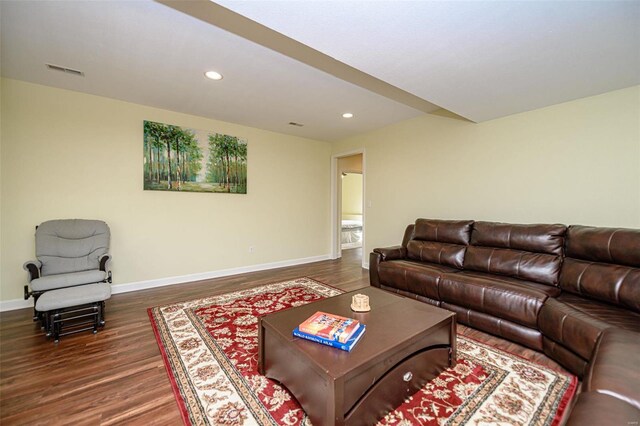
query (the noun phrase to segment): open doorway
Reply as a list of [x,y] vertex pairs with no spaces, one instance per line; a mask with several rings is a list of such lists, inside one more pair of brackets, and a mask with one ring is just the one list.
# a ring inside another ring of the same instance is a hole
[[351,250],[349,258],[357,257],[359,262],[362,263],[362,252],[364,244],[364,152],[357,152],[333,156],[334,183],[332,192],[333,206],[332,213],[333,219],[333,250],[334,258],[342,257],[342,250]]
[[342,191],[341,198],[341,250],[357,248],[362,247],[363,206],[362,202],[363,194],[362,186],[363,182],[361,172],[348,172],[342,171],[341,176]]

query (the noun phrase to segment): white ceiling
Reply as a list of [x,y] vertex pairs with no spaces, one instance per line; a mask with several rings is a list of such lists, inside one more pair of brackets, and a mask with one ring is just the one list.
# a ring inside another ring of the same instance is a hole
[[352,66],[475,122],[479,122],[630,86],[640,84],[640,1],[300,1],[249,1],[215,0],[220,4]]
[[[264,129],[322,140],[335,140],[423,114],[417,110],[361,88],[155,2],[147,1],[115,2],[111,1],[43,2],[1,0],[1,66],[2,76],[232,122]],[[48,70],[44,63],[50,63],[84,71],[85,77],[80,77]],[[210,69],[219,70],[225,77],[220,83],[205,79],[203,73]],[[341,113],[352,111],[356,117],[348,120],[342,118]],[[290,121],[304,123],[304,128],[287,125]]]
[[[640,83],[640,1],[534,1],[530,2],[456,1],[216,1],[253,20],[241,23],[249,32],[260,23],[312,48],[301,56],[282,54],[268,48],[273,32],[254,42],[153,1],[111,1],[45,2],[0,0],[1,71],[3,76],[321,140],[335,140],[415,117],[439,106],[478,122],[626,87]],[[45,62],[85,71],[84,78],[45,69]],[[205,80],[202,73],[213,68],[226,75],[220,83]],[[347,72],[333,72],[322,65],[333,58],[342,62]],[[349,110],[357,116],[349,121],[339,116]],[[217,4],[207,3],[213,15],[221,11]],[[304,127],[288,126],[289,121],[304,123]],[[302,58],[316,55],[314,61]]]

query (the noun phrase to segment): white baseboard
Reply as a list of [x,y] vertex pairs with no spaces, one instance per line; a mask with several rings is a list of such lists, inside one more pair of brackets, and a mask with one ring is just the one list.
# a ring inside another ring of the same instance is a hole
[[33,307],[33,301],[30,297],[27,301],[22,298],[20,299],[15,299],[4,301],[0,301],[0,312],[20,309]]
[[[279,268],[327,260],[331,258],[329,254],[323,255],[289,260],[220,270],[172,277],[112,285],[112,294],[124,293],[159,287],[160,287],[222,277],[246,273]],[[31,298],[29,300],[17,299],[4,301],[0,301],[0,312],[33,307],[33,302]]]
[[134,291],[185,283],[234,275],[251,272],[260,271],[321,261],[331,259],[329,254],[317,256],[255,265],[193,274],[171,277],[121,284],[112,285],[112,294],[124,293]]

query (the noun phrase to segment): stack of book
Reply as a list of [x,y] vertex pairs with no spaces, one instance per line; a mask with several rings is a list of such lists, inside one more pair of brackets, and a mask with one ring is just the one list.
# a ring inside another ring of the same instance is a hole
[[312,341],[347,351],[351,351],[363,334],[367,326],[354,319],[318,311],[293,330],[294,336]]

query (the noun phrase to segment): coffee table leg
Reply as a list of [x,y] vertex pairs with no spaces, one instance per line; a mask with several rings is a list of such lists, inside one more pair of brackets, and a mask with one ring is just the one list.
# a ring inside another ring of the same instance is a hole
[[327,400],[327,407],[326,419],[333,419],[333,425],[337,426],[341,426],[345,424],[343,403],[344,399],[344,376],[335,380],[328,390],[329,394]]
[[450,343],[449,367],[454,367],[457,362],[457,322],[456,317],[453,317],[451,322]]

